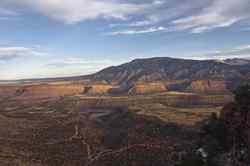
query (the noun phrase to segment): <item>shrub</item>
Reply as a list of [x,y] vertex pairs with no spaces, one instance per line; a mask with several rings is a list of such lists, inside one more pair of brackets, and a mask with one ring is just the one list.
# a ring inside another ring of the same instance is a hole
[[[238,105],[240,108],[245,107],[249,108],[250,104],[250,84],[246,84],[246,85],[241,86],[237,88],[234,92],[235,96],[235,100]],[[244,110],[247,111],[249,111],[249,109]],[[242,109],[241,111],[243,111]]]

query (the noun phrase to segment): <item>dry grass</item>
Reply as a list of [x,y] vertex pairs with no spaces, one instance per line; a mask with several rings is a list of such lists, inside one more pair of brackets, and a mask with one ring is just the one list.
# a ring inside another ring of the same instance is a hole
[[[173,141],[179,143],[180,135],[187,133],[186,126],[193,129],[194,125],[206,118],[213,112],[219,113],[222,105],[218,107],[214,106],[214,102],[205,99],[209,98],[217,100],[221,100],[217,105],[224,102],[224,96],[198,96],[198,98],[193,98],[193,94],[173,92],[163,93],[165,94],[133,96],[119,96],[115,97],[107,96],[76,96],[56,98],[20,98],[16,99],[0,100],[0,163],[9,162],[8,165],[17,165],[16,161],[19,160],[23,162],[27,159],[29,165],[38,165],[40,159],[46,163],[53,163],[50,165],[64,165],[77,166],[85,160],[86,153],[84,147],[79,140],[69,139],[74,138],[75,128],[77,124],[81,132],[89,129],[90,140],[93,145],[95,151],[98,152],[110,147],[115,148],[128,141],[132,142],[140,143],[149,139],[160,141],[166,136],[162,133],[172,133],[178,132],[178,135],[173,135]],[[185,132],[172,128],[167,125],[169,122],[177,125],[185,127]],[[119,109],[107,114],[105,113],[112,107],[120,107],[129,109],[124,113]],[[102,111],[98,110],[93,114],[90,107],[102,107]],[[13,156],[14,160],[5,157],[1,159],[1,155]],[[35,164],[31,163],[31,159],[37,159]],[[198,99],[198,102],[192,102]]]
[[207,118],[213,113],[219,114],[222,107],[206,107],[208,106],[202,107],[194,107],[186,108],[174,107],[166,106],[162,104],[157,103],[155,104],[147,104],[138,106],[134,106],[130,107],[131,110],[135,110],[138,114],[142,115],[153,116],[158,118],[166,122],[175,123],[183,125],[194,125],[202,121]]

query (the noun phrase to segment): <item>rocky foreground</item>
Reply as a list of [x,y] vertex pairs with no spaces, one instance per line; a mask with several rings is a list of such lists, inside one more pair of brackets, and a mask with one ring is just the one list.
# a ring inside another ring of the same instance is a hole
[[[240,141],[231,143],[231,138],[248,138],[241,134],[249,132],[245,126],[242,133],[237,133],[247,121],[240,116],[245,114],[235,112],[235,109],[241,109],[236,102],[224,108],[221,117],[220,115],[221,106],[207,102],[197,102],[197,98],[192,99],[194,94],[176,93],[160,94],[157,95],[147,96],[119,96],[115,97],[107,96],[96,97],[96,96],[77,95],[54,97],[44,97],[18,96],[1,99],[0,120],[0,162],[4,165],[18,165],[59,166],[63,165],[70,166],[78,166],[83,165],[94,166],[141,165],[150,166],[156,164],[160,166],[182,166],[195,165],[200,166],[207,165],[212,166],[216,165],[221,166],[241,166],[247,162],[248,157],[248,141],[242,146]],[[249,107],[242,107],[246,111]],[[185,100],[190,101],[185,103],[181,104]],[[239,125],[234,123],[240,121]],[[247,96],[246,102],[249,101]],[[240,153],[244,151],[243,155]]]

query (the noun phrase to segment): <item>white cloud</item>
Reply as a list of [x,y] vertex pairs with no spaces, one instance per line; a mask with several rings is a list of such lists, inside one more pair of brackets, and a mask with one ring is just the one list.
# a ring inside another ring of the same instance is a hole
[[154,0],[152,4],[155,5],[161,5],[165,4],[165,1],[163,0]]
[[201,54],[201,53],[194,55],[196,56],[189,57],[189,58],[201,60],[208,59],[223,59],[240,58],[249,59],[250,57],[250,45],[241,45],[243,46],[238,46],[234,48],[226,50],[219,50],[208,52]]
[[71,57],[73,58],[66,58],[58,60],[53,60],[55,61],[51,62],[45,66],[53,67],[57,67],[55,68],[60,67],[58,68],[65,67],[78,66],[89,67],[94,68],[92,67],[104,66],[111,65],[113,64],[111,60],[88,60],[80,58],[75,58]]
[[241,45],[243,46],[239,46],[234,49],[236,50],[250,50],[250,45]]
[[[165,32],[176,31],[188,31],[192,33],[201,33],[213,30],[213,29],[230,27],[231,26],[250,20],[250,5],[249,0],[192,0],[174,0],[176,1],[170,0],[166,1],[162,0],[158,1],[156,0],[152,2],[151,8],[147,8],[147,9],[143,14],[144,18],[138,21],[132,21],[128,23],[122,24],[118,24],[114,26],[111,25],[111,27],[137,27],[158,26],[162,26],[164,25],[170,30]],[[127,34],[132,34],[130,33],[128,32]]]
[[19,17],[19,13],[14,11],[15,10],[10,10],[6,8],[1,8],[1,5],[0,7],[0,20],[3,21],[15,19],[15,21],[18,15]]
[[3,16],[15,16],[20,15],[18,13],[12,10],[7,9],[3,8],[0,8],[0,15]]
[[153,27],[142,29],[137,30],[133,30],[129,29],[130,30],[124,30],[116,31],[106,34],[109,35],[129,35],[142,34],[151,33],[158,32],[167,31],[167,28],[165,27],[159,26],[161,27]]
[[243,31],[250,31],[250,27],[244,27],[240,29]]
[[116,27],[137,27],[154,26],[168,23],[172,20],[178,17],[180,17],[184,15],[187,15],[194,10],[197,10],[197,8],[200,8],[206,5],[206,0],[202,0],[202,4],[200,0],[192,0],[193,2],[194,3],[190,3],[190,1],[186,1],[186,0],[182,1],[176,0],[155,0],[151,2],[153,3],[147,5],[141,14],[144,17],[138,20],[137,19],[133,20],[128,23],[124,23],[112,24],[110,26],[111,28]]
[[231,26],[236,23],[243,21],[250,18],[250,5],[249,0],[214,0],[210,5],[205,8],[199,13],[195,15],[189,16],[185,18],[181,18],[173,21],[173,25],[179,30],[185,30],[190,29],[192,33],[200,33],[208,31],[216,28],[227,27]]
[[[0,7],[7,4],[10,6],[16,6],[13,8],[24,8],[41,14],[53,19],[69,24],[73,24],[88,20],[93,20],[101,18],[106,19],[114,19],[120,22],[114,22],[109,26],[112,28],[117,27],[121,29],[127,27],[135,27],[148,28],[148,26],[154,27],[159,26],[164,26],[177,31],[189,31],[192,33],[200,33],[210,31],[217,28],[225,28],[245,21],[250,20],[250,5],[249,0],[149,0],[145,1],[133,0],[2,0],[0,3]],[[0,13],[13,14],[12,12],[2,7],[0,9]]]
[[143,21],[139,21],[128,24],[128,26],[135,27],[145,26],[154,24],[156,22],[153,20],[145,20]]
[[34,48],[20,47],[0,47],[0,61],[7,61],[19,58],[25,58],[29,57],[45,55],[45,53],[39,51]]
[[113,65],[116,64],[120,64],[126,62],[126,60],[120,60],[100,59],[90,59],[71,57],[65,57],[63,58],[51,60],[46,64],[43,65],[40,70],[33,74],[31,77],[57,77],[74,76],[85,75],[89,74],[94,73],[100,70]]
[[35,11],[47,16],[53,19],[64,22],[68,24],[72,24],[80,22],[85,20],[101,18],[110,19],[110,18],[117,19],[126,20],[129,15],[134,14],[145,9],[145,5],[143,4],[123,3],[112,0],[73,0],[75,1],[69,0],[21,0],[23,1],[17,0],[11,0],[11,3],[22,7],[26,7],[30,8]]
[[152,20],[142,20],[144,21],[139,21],[128,23],[113,24],[108,25],[112,28],[117,27],[142,27],[150,25],[152,25],[156,22]]

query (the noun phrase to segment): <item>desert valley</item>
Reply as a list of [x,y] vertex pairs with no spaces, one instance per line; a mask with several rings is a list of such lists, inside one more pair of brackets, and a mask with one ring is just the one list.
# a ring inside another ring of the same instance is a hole
[[0,166],[250,166],[250,0],[0,0]]
[[[49,166],[126,166],[225,166],[241,166],[248,160],[247,152],[249,144],[238,149],[233,146],[237,144],[230,142],[234,128],[241,114],[232,114],[233,108],[238,108],[237,103],[239,94],[235,92],[237,88],[250,82],[250,61],[242,59],[229,59],[224,61],[210,60],[203,61],[166,58],[152,58],[148,59],[138,59],[122,65],[110,67],[91,75],[59,78],[10,81],[2,81],[0,87],[0,165]],[[245,86],[243,98],[248,102],[246,110],[249,106],[249,87]],[[238,152],[242,154],[240,159],[236,157]],[[244,132],[250,134],[247,128]],[[229,121],[232,126],[227,123]]]

